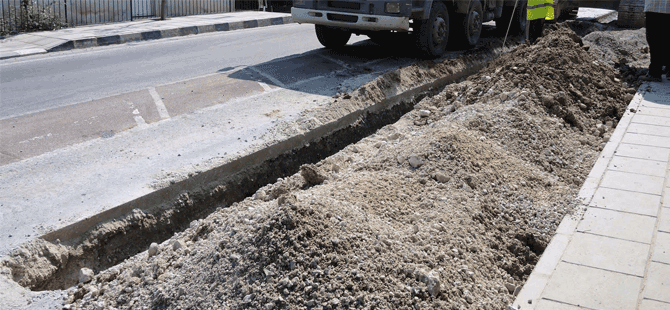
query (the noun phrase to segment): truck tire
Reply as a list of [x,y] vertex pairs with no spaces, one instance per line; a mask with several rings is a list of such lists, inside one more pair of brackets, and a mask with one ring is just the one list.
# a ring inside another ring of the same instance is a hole
[[470,4],[468,11],[465,15],[459,14],[451,20],[453,21],[451,29],[453,30],[453,34],[455,38],[455,42],[458,47],[462,47],[469,48],[476,45],[478,42],[481,34],[483,18],[483,14],[482,5],[480,0],[470,0]]
[[435,1],[432,5],[429,19],[420,21],[416,20],[414,21],[417,25],[418,30],[416,34],[417,44],[423,54],[428,57],[438,57],[442,55],[446,48],[449,36],[449,15],[446,6],[441,2]]
[[496,27],[501,34],[504,35],[506,34],[509,26],[509,30],[508,34],[511,36],[522,34],[525,30],[527,21],[526,17],[527,0],[518,0],[516,7],[513,0],[510,5],[504,5],[503,12],[501,18],[495,20]]
[[315,30],[317,37],[319,41],[323,46],[327,48],[334,49],[340,48],[346,45],[349,40],[351,36],[351,32],[339,29],[321,25],[315,25]]

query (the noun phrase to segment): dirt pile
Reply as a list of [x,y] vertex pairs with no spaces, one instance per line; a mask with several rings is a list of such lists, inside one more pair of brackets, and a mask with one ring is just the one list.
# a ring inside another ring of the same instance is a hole
[[559,27],[532,45],[522,45],[463,82],[450,85],[438,93],[423,99],[413,111],[387,127],[313,166],[305,166],[301,172],[258,190],[254,196],[226,208],[221,208],[207,218],[193,222],[187,230],[158,245],[155,256],[145,252],[95,276],[92,281],[71,289],[68,307],[88,309],[341,309],[350,308],[381,309],[504,309],[530,273],[564,215],[576,209],[575,195],[632,95],[618,79],[615,71],[588,53],[577,35],[566,27]]
[[584,21],[573,20],[561,25],[569,27],[582,37],[590,52],[601,61],[606,63],[619,71],[622,80],[635,87],[640,85],[639,77],[647,73],[649,64],[649,48],[646,39],[646,28],[634,29],[629,29],[619,28],[613,24],[603,24]]

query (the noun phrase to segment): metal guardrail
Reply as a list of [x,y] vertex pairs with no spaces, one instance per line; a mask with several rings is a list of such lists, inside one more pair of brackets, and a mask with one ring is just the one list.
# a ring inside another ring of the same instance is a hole
[[[161,0],[0,0],[0,30],[4,33],[10,32],[12,28],[19,29],[24,28],[29,23],[34,23],[40,20],[47,22],[56,21],[72,26],[118,22],[147,18],[160,17]],[[238,9],[259,9],[258,0],[167,0],[168,11],[166,16],[171,17],[232,12]]]

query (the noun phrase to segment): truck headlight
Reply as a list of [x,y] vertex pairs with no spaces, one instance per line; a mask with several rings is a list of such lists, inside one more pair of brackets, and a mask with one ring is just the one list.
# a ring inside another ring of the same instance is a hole
[[386,2],[385,5],[385,12],[388,13],[400,13],[400,3],[396,2]]

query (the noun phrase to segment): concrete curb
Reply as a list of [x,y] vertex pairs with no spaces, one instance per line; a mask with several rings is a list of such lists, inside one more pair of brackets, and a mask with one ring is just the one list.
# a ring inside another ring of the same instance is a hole
[[4,52],[0,53],[0,60],[17,57],[76,49],[127,43],[147,40],[151,40],[182,36],[213,32],[238,30],[242,29],[262,27],[293,23],[291,16],[279,17],[242,21],[213,24],[209,25],[189,26],[169,29],[146,31],[137,33],[122,34],[98,37],[90,37],[74,40],[67,41],[57,46],[47,49],[33,49],[19,50],[11,52]]
[[148,31],[137,33],[125,34],[83,39],[70,41],[49,49],[48,52],[52,52],[91,47],[125,43],[130,42],[159,39],[198,34],[212,32],[227,31],[276,25],[288,24],[293,22],[290,16],[254,20],[242,21],[196,26],[191,26],[169,29]]
[[632,120],[635,113],[630,112],[631,108],[638,110],[644,96],[638,91],[629,104],[625,113],[619,122],[609,141],[603,149],[579,192],[578,197],[580,204],[580,208],[577,212],[576,216],[566,215],[557,228],[556,233],[543,253],[534,269],[509,309],[531,310],[536,308],[544,290],[561,259],[577,228],[583,213],[590,204],[595,193],[615,152]]

